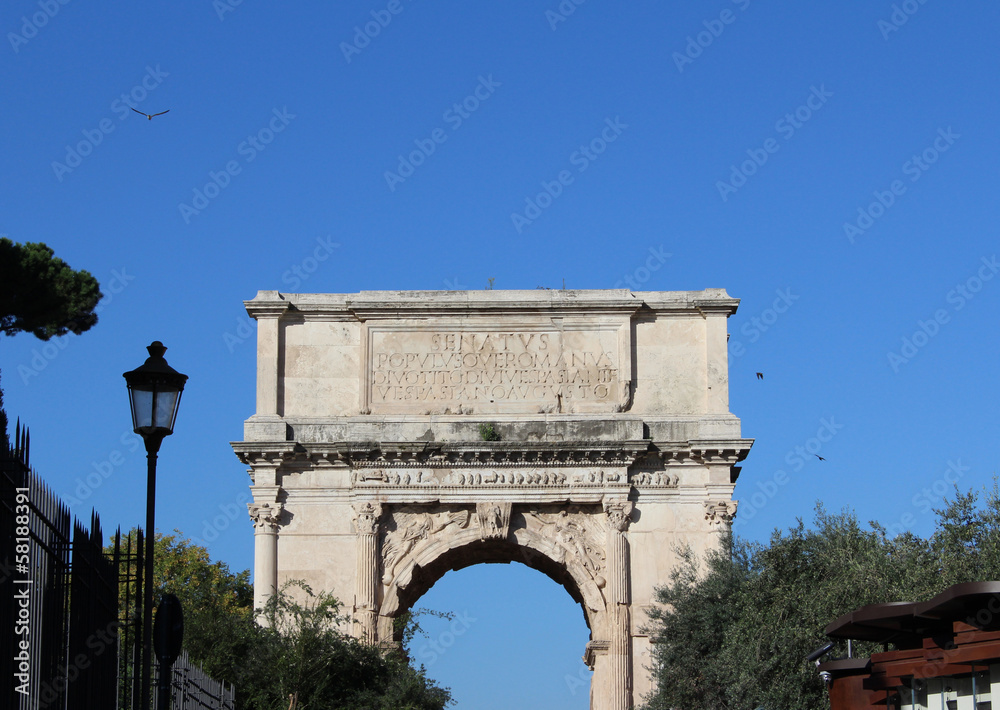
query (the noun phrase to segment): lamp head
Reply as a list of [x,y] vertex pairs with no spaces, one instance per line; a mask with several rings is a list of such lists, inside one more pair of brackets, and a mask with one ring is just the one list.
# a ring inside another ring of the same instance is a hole
[[145,439],[149,448],[151,442],[155,442],[157,447],[164,437],[172,434],[182,392],[188,377],[169,366],[163,356],[167,348],[159,341],[155,341],[147,348],[149,355],[144,364],[134,370],[122,374],[128,387],[134,431]]

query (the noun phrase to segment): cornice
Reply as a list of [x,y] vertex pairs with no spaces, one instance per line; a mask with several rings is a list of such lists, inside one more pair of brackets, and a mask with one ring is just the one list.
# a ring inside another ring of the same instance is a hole
[[297,319],[378,320],[453,316],[458,312],[474,318],[478,315],[493,317],[500,315],[516,316],[589,317],[612,314],[633,316],[640,310],[670,314],[689,313],[731,315],[738,308],[739,300],[728,296],[724,289],[706,289],[701,291],[633,292],[626,289],[578,290],[537,290],[421,291],[363,291],[351,294],[289,294],[276,291],[260,291],[254,299],[244,302],[248,312],[253,318],[290,316]]
[[254,299],[244,302],[247,311],[250,316],[256,319],[263,317],[278,318],[288,312],[291,306],[290,302],[283,297],[278,291],[259,291],[257,295]]
[[669,463],[734,465],[748,456],[753,439],[728,440],[696,440],[681,442],[652,442],[648,440],[532,442],[455,442],[451,443],[395,442],[298,443],[293,441],[271,442],[230,442],[236,454],[246,465],[280,465],[310,463],[314,465],[356,468],[423,468],[633,466],[652,469]]
[[230,443],[239,459],[243,464],[253,466],[281,465],[297,457],[297,443],[290,441],[255,441],[251,442],[235,441]]

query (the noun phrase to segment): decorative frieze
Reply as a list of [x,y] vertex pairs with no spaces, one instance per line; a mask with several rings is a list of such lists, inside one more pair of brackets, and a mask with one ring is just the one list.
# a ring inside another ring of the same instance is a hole
[[368,471],[355,475],[388,477],[392,481],[397,474],[401,481],[409,471],[412,483],[416,481],[419,468],[426,479],[428,471],[469,468],[500,470],[510,468],[631,468],[632,483],[639,485],[666,486],[676,485],[676,472],[668,470],[668,466],[699,464],[727,464],[733,466],[744,458],[753,440],[737,440],[727,445],[706,445],[702,442],[682,442],[670,446],[660,443],[651,451],[648,439],[622,442],[569,442],[538,444],[522,442],[428,443],[419,444],[383,442],[365,445],[350,442],[310,443],[277,442],[262,444],[242,442],[233,445],[241,461],[252,467],[272,466],[281,468],[308,465],[323,467],[347,467],[359,472],[363,469],[375,469],[383,472]]
[[662,472],[635,472],[630,475],[630,483],[635,486],[653,487],[676,488],[679,482],[679,478],[678,474],[664,471]]
[[413,486],[422,487],[431,486],[454,487],[491,486],[517,486],[546,487],[583,486],[602,487],[606,485],[623,485],[628,476],[621,470],[590,469],[571,471],[556,469],[526,467],[514,469],[480,468],[438,469],[402,468],[359,468],[354,471],[352,479],[355,487],[388,486]]

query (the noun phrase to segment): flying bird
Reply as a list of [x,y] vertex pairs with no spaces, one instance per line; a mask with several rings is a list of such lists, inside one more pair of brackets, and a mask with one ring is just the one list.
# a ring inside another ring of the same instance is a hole
[[145,116],[150,121],[152,117],[162,115],[170,111],[169,109],[158,113],[152,114],[147,114],[136,109],[132,107],[132,110],[141,115]]
[[820,461],[824,461],[827,460],[823,457],[818,455],[819,454],[814,454],[818,460],[819,459]]
[[763,373],[761,372],[756,372],[756,376],[758,380],[762,380],[764,377]]

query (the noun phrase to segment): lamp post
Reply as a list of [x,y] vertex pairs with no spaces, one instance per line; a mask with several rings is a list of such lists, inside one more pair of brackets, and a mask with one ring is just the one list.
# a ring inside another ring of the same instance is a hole
[[156,464],[158,451],[163,438],[173,433],[174,424],[180,399],[187,377],[169,366],[163,356],[166,349],[160,341],[155,341],[147,348],[149,356],[143,365],[136,369],[123,374],[128,387],[134,431],[143,438],[147,452],[147,488],[145,570],[144,577],[141,707],[148,708],[151,696],[152,580],[153,572],[155,529],[154,525]]

